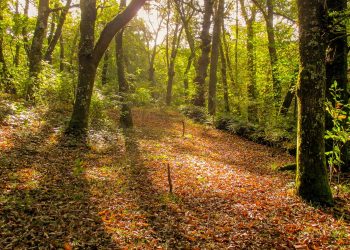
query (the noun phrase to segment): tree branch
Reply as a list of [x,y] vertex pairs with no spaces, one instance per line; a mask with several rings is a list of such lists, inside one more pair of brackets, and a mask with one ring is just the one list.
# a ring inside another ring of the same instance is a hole
[[124,11],[119,14],[111,21],[105,26],[95,46],[93,53],[93,59],[95,64],[98,65],[105,51],[108,47],[111,41],[118,31],[122,29],[137,13],[140,8],[144,5],[147,0],[133,0],[127,7]]

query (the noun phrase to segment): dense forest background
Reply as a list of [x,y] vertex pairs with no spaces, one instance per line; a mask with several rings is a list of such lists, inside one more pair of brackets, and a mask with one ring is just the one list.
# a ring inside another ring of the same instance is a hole
[[[311,1],[281,0],[156,0],[152,1],[140,0],[80,0],[0,0],[0,124],[5,127],[17,122],[10,119],[14,115],[27,114],[28,110],[38,110],[42,113],[49,113],[60,121],[54,121],[69,147],[91,144],[96,136],[96,131],[116,131],[115,117],[120,128],[130,129],[139,115],[148,110],[160,109],[170,113],[164,121],[172,118],[171,112],[181,112],[186,118],[181,118],[183,138],[186,133],[188,119],[269,146],[297,157],[296,162],[275,167],[281,170],[296,171],[295,184],[296,192],[303,200],[318,205],[334,206],[340,200],[348,204],[350,163],[350,124],[348,94],[348,38],[349,12],[347,0]],[[5,139],[0,140],[0,147],[6,151],[8,145]],[[169,184],[171,186],[170,169],[168,164]]]

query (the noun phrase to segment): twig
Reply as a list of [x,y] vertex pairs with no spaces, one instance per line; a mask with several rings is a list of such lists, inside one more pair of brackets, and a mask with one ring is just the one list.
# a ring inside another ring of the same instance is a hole
[[167,167],[168,180],[169,188],[169,193],[172,194],[173,192],[173,188],[171,176],[170,164],[168,162]]
[[182,136],[183,138],[185,135],[185,120],[182,120],[183,129],[182,133],[183,131]]

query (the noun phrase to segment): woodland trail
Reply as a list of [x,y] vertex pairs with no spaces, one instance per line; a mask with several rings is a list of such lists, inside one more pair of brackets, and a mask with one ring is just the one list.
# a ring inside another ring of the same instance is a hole
[[[0,126],[1,167],[0,200],[0,249],[215,249],[348,249],[350,245],[350,228],[348,223],[334,218],[324,211],[312,207],[302,202],[293,193],[293,174],[276,172],[272,168],[295,161],[292,157],[275,149],[253,143],[244,139],[186,120],[186,134],[182,136],[182,116],[172,111],[139,108],[133,110],[135,129],[131,131],[91,131],[91,148],[72,147],[59,136],[63,124],[55,120],[58,115],[39,114],[25,123],[15,125],[7,124]],[[167,167],[169,163],[174,194],[169,194]],[[117,114],[111,113],[110,118],[117,120]]]

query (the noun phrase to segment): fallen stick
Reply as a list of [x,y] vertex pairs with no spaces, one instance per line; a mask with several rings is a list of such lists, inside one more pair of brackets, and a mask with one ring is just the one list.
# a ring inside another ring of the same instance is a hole
[[168,162],[167,167],[168,180],[169,188],[169,193],[172,194],[173,192],[173,188],[171,176],[170,164]]

